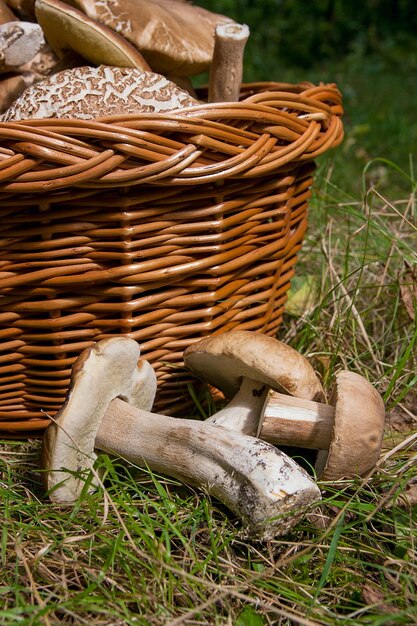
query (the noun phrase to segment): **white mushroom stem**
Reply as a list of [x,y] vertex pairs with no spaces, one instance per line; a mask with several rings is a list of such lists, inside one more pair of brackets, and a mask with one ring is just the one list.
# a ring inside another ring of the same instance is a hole
[[243,376],[239,390],[230,402],[222,409],[210,417],[205,421],[224,426],[231,430],[254,436],[258,436],[262,423],[262,416],[267,395],[269,391],[269,387],[264,384]]
[[320,491],[310,476],[291,459],[270,444],[214,424],[153,414],[136,408],[119,399],[114,399],[104,415],[95,440],[95,448],[111,453],[115,453],[135,464],[160,472],[206,490],[217,498],[242,519],[247,534],[254,537],[265,539],[287,532],[304,513],[307,506],[320,498]]
[[250,435],[259,436],[272,444],[313,449],[328,449],[332,440],[335,412],[335,407],[326,404],[294,397],[273,391],[267,385],[243,376],[239,391],[225,407],[210,417],[206,421],[221,425],[227,428]]
[[292,446],[310,449],[329,449],[332,440],[335,414],[335,406],[294,397],[271,391],[265,404],[262,428],[260,436],[268,442],[286,446]]
[[215,43],[209,79],[209,93],[208,98],[209,102],[233,102],[238,101],[240,92],[243,70],[243,58],[245,46],[249,35],[249,27],[245,25],[231,23],[227,24],[217,25],[215,32]]

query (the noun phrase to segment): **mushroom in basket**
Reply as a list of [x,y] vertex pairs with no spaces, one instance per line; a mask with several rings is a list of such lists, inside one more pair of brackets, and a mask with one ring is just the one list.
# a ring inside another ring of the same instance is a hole
[[132,68],[111,67],[103,65],[98,67],[79,67],[62,71],[39,82],[25,91],[9,108],[3,115],[2,121],[12,121],[33,118],[59,118],[86,119],[146,112],[164,112],[197,104],[194,98],[161,75]]
[[189,77],[209,70],[212,61],[214,48],[214,33],[217,26],[225,24],[235,24],[231,18],[211,12],[201,7],[177,0],[70,0],[70,4],[75,6],[86,14],[93,20],[101,23],[121,34],[142,54],[154,71],[169,77]]
[[96,67],[86,66],[64,69],[30,87],[12,104],[2,117],[2,122],[32,118],[59,118],[91,119],[99,117],[144,112],[162,112],[193,105],[198,103],[191,95],[163,76],[152,71],[138,50],[117,33],[89,18],[81,12],[57,0],[37,0],[35,5],[37,18],[56,53],[64,59],[67,52],[75,53],[78,59],[83,59],[100,65]]
[[15,99],[28,87],[48,73],[57,64],[57,57],[46,41],[41,27],[31,22],[19,21],[5,4],[1,1],[0,8],[0,113],[6,110]]
[[166,76],[173,81],[190,89],[189,77],[208,71],[210,75],[208,101],[213,102],[238,101],[242,76],[244,47],[249,36],[249,26],[239,24],[230,18],[180,0],[103,0],[99,1],[83,0],[71,0],[71,4],[83,11],[90,17],[120,33],[141,52],[153,70]]
[[[216,497],[241,518],[248,536],[263,539],[287,532],[302,516],[309,505],[320,499],[320,491],[310,476],[291,459],[271,444],[243,433],[243,428],[223,420],[222,424],[170,417],[149,412],[156,389],[155,374],[147,362],[139,359],[140,354],[139,345],[133,340],[123,336],[102,340],[82,353],[73,367],[69,393],[66,401],[46,431],[43,444],[42,462],[44,480],[51,499],[61,503],[72,502],[77,499],[85,483],[85,477],[95,460],[95,449],[115,453],[140,466],[145,466],[206,490]],[[253,385],[253,392],[263,394],[264,383]]]

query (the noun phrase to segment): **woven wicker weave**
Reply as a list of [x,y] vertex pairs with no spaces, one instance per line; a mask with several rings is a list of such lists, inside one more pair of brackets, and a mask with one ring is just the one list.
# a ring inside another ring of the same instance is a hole
[[72,363],[83,349],[99,339],[122,333],[140,341],[142,352],[156,368],[159,380],[158,409],[172,414],[184,403],[189,376],[181,366],[183,349],[203,336],[235,328],[255,330],[274,336],[280,323],[290,281],[306,227],[306,213],[315,158],[342,140],[341,95],[334,85],[259,83],[244,86],[240,103],[200,105],[171,115],[138,115],[89,121],[49,119],[0,124],[0,212],[1,234],[0,257],[0,431],[27,435],[43,429],[64,400]]

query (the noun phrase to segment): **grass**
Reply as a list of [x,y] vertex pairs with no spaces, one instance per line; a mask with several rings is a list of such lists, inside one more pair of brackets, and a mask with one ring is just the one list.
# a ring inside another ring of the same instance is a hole
[[[383,396],[387,407],[387,423],[382,456],[376,469],[369,478],[322,484],[323,499],[288,536],[259,544],[242,539],[238,521],[213,498],[176,482],[103,455],[98,460],[105,488],[92,494],[84,493],[73,508],[53,506],[44,498],[38,467],[40,442],[3,441],[0,450],[0,497],[2,516],[0,552],[0,623],[5,626],[70,624],[75,625],[222,625],[233,626],[367,624],[375,626],[417,623],[417,433],[416,353],[417,326],[407,309],[401,285],[407,280],[407,267],[416,265],[416,180],[404,135],[408,112],[386,132],[374,127],[375,114],[368,130],[360,112],[380,106],[370,97],[347,115],[347,140],[334,157],[321,161],[310,207],[310,224],[294,281],[292,304],[278,336],[308,356],[329,388],[335,371],[342,366],[368,377]],[[354,83],[346,97],[353,103]],[[293,306],[297,299],[302,306],[302,315]],[[392,145],[389,137],[402,135]],[[384,82],[381,73],[375,80]]]

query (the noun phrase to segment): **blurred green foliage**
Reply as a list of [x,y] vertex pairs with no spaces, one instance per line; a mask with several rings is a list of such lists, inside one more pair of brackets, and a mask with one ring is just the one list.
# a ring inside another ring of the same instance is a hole
[[196,0],[196,3],[212,11],[227,15],[242,23],[247,23],[252,33],[247,48],[247,80],[267,79],[266,74],[271,72],[271,64],[282,64],[309,68],[328,59],[336,60],[354,52],[359,48],[364,55],[386,47],[388,42],[405,42],[410,43],[414,40],[417,27],[417,13],[414,2],[410,0],[354,0],[350,2],[343,0],[311,0],[304,2],[296,0]]
[[[412,0],[308,0],[195,0],[195,4],[231,17],[239,22],[248,24],[251,33],[245,51],[243,79],[247,81],[274,81],[295,83],[303,81],[336,83],[343,93],[345,141],[336,151],[330,151],[324,159],[334,160],[334,183],[352,191],[361,190],[363,170],[372,159],[388,159],[413,176],[413,160],[417,163],[417,107],[415,99],[417,66],[417,11]],[[391,188],[397,184],[390,169],[380,163],[369,172],[368,183]],[[197,80],[204,83],[208,78],[201,76]]]

